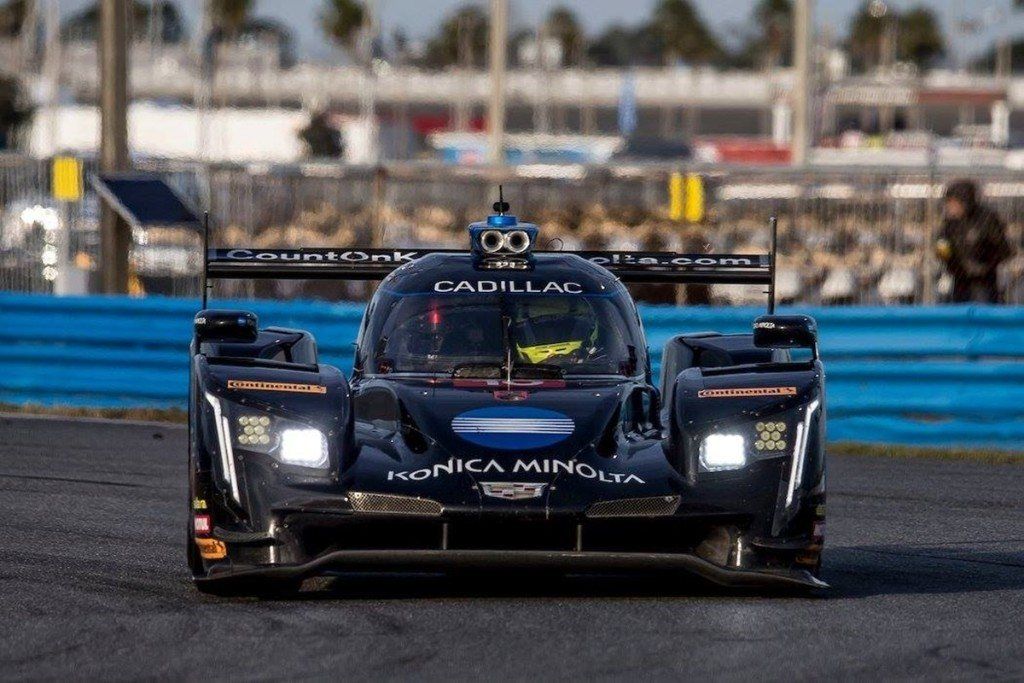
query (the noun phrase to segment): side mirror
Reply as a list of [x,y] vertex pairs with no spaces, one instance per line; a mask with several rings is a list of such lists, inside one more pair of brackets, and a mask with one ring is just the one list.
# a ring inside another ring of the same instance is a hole
[[201,343],[205,342],[236,343],[251,343],[256,341],[258,336],[258,320],[256,314],[246,311],[209,309],[198,312],[194,320],[194,329],[196,340]]
[[778,316],[772,315],[766,315],[756,319],[753,326],[753,337],[754,345],[759,348],[787,349],[798,348],[810,348],[817,357],[818,332],[815,320],[809,316],[801,315]]

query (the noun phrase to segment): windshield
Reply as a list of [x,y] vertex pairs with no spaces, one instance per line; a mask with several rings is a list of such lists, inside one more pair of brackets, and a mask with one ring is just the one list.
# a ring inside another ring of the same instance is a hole
[[643,370],[643,344],[635,311],[625,291],[611,295],[483,294],[405,294],[381,291],[368,313],[367,327],[360,342],[359,362],[367,373],[423,373],[446,374],[458,377],[540,379],[599,374],[633,375]]

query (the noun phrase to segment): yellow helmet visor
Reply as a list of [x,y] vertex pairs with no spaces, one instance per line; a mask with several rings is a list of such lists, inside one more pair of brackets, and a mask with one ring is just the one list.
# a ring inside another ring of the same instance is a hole
[[582,345],[583,341],[568,341],[558,343],[529,346],[521,346],[517,344],[517,350],[519,354],[527,359],[530,363],[539,364],[555,356],[567,355],[579,350]]

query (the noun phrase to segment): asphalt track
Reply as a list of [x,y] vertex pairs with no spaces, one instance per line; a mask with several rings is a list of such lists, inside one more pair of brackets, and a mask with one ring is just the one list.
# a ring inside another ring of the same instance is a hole
[[718,680],[784,679],[1024,679],[1024,467],[940,461],[836,457],[830,463],[829,531],[824,578],[834,586],[825,598],[722,593],[685,579],[654,581],[632,578],[571,578],[542,583],[524,578],[344,577],[287,600],[218,599],[202,596],[190,585],[182,552],[186,509],[184,429],[176,427],[0,416],[0,678],[377,679],[403,677],[422,679],[660,679],[706,676]]

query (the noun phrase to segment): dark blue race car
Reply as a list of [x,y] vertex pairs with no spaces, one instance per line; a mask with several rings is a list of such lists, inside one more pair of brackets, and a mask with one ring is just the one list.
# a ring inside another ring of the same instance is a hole
[[[825,512],[824,387],[813,319],[773,315],[774,225],[772,254],[757,256],[535,251],[537,227],[517,221],[500,202],[491,218],[469,227],[470,248],[465,251],[318,249],[207,249],[206,277],[383,279],[362,318],[351,377],[318,360],[315,339],[306,331],[259,326],[254,313],[206,308],[195,317],[190,406],[188,563],[200,590],[219,593],[295,586],[306,577],[349,571],[456,571],[468,568],[552,568],[569,572],[683,571],[729,586],[818,587]],[[755,320],[751,335],[681,334],[666,344],[656,385],[640,319],[624,282],[759,284],[769,289],[769,314]]]

